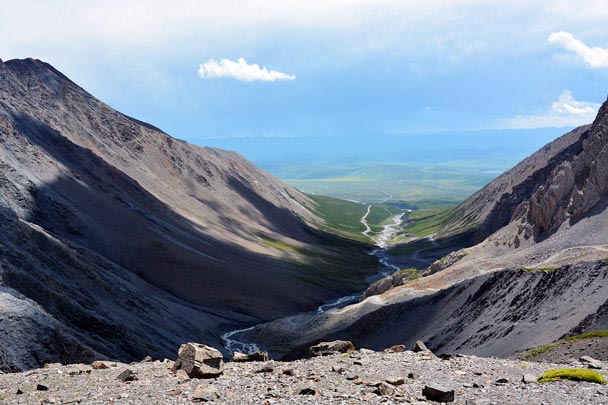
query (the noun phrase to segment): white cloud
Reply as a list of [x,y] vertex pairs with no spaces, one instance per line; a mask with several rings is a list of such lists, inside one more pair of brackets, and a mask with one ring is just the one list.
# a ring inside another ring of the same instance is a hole
[[539,115],[519,116],[500,120],[498,127],[503,128],[514,129],[577,126],[591,123],[594,119],[601,104],[587,101],[578,101],[574,99],[570,91],[566,89],[559,97],[557,101],[553,102],[546,114]]
[[608,67],[608,49],[595,46],[591,47],[574,37],[571,33],[562,31],[551,33],[548,39],[549,42],[563,46],[564,48],[581,56],[586,65],[591,68],[601,68]]
[[227,59],[221,59],[218,63],[215,59],[211,59],[199,65],[198,76],[205,79],[210,79],[228,77],[233,78],[237,80],[249,82],[254,81],[268,81],[272,82],[278,80],[295,80],[296,76],[292,74],[288,74],[273,70],[269,70],[265,67],[261,67],[257,64],[248,64],[244,58],[239,58],[237,62]]

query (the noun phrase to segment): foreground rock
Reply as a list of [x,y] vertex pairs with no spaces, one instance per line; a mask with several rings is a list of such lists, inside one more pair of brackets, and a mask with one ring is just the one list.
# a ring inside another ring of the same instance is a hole
[[187,343],[180,346],[177,360],[173,366],[173,372],[182,369],[186,372],[190,378],[212,378],[217,377],[223,373],[223,357],[220,351],[212,347],[196,343]]
[[231,360],[234,362],[245,362],[264,361],[268,361],[269,357],[267,352],[257,352],[248,354],[244,354],[239,352],[234,352]]
[[439,402],[453,402],[455,397],[454,394],[454,390],[448,389],[439,385],[433,384],[431,385],[426,385],[421,393],[425,396],[424,397],[432,401]]
[[[539,384],[533,380],[550,369],[571,367],[569,364],[553,364],[464,356],[454,356],[447,360],[409,351],[396,353],[354,351],[348,356],[337,354],[290,362],[268,361],[273,371],[258,373],[261,364],[229,362],[225,364],[223,374],[213,380],[185,379],[171,372],[171,361],[138,363],[127,366],[139,379],[123,383],[115,379],[122,368],[93,369],[83,365],[58,366],[11,374],[0,374],[0,403],[15,404],[66,403],[99,404],[186,404],[195,401],[220,404],[379,404],[435,403],[428,387],[444,392],[447,396],[453,390],[454,404],[608,404],[608,386],[583,382],[561,381]],[[530,383],[521,382],[523,373],[530,374]],[[87,368],[91,373],[73,372]],[[37,390],[37,386],[48,387],[46,391]],[[415,379],[407,378],[408,374],[416,375]],[[507,383],[496,383],[503,378]],[[447,401],[449,397],[445,396],[440,400]]]
[[309,348],[309,353],[310,357],[325,356],[334,354],[339,353],[345,353],[350,352],[355,350],[355,347],[352,342],[348,341],[337,340],[330,342],[322,342]]

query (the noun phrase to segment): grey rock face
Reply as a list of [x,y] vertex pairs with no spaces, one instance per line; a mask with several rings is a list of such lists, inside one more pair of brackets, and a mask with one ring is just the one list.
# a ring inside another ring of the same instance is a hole
[[192,378],[215,378],[222,374],[224,365],[223,362],[223,357],[220,351],[212,347],[206,345],[195,343],[187,343],[180,346],[177,359],[173,367],[174,371],[182,369]]
[[310,357],[325,356],[334,354],[339,353],[345,353],[350,352],[355,350],[355,347],[352,342],[348,341],[337,340],[330,342],[322,342],[309,348],[309,353]]
[[439,402],[453,402],[455,397],[455,391],[447,388],[437,384],[427,384],[424,388],[422,392],[425,398],[432,401]]

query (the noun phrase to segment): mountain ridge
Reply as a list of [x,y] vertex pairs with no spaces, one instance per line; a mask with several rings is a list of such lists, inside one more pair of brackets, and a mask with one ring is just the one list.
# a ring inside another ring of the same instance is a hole
[[[1,319],[14,325],[0,355],[0,367],[5,370],[32,368],[51,361],[80,361],[94,357],[111,357],[130,361],[149,354],[168,356],[184,340],[205,340],[220,346],[220,334],[228,329],[310,309],[327,300],[361,288],[376,266],[367,253],[368,246],[344,240],[316,229],[311,225],[324,222],[313,214],[314,203],[304,195],[261,170],[235,152],[196,146],[173,138],[154,127],[114,111],[45,62],[29,59],[1,62],[0,71],[0,214],[3,219],[0,243],[7,253],[0,258],[0,284],[5,290],[1,297],[6,313]],[[78,353],[70,353],[71,347],[82,347]]]

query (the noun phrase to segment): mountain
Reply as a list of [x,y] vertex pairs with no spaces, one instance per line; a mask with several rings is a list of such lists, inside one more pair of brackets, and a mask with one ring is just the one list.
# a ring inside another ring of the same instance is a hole
[[0,62],[0,323],[4,334],[0,348],[0,370],[20,370],[55,361],[72,362],[106,357],[128,361],[150,354],[159,357],[172,355],[180,343],[190,340],[221,344],[219,334],[238,325],[254,323],[314,308],[317,304],[363,287],[366,276],[375,271],[375,261],[365,253],[367,246],[352,243],[317,230],[312,224],[323,225],[324,221],[313,213],[316,203],[233,152],[200,147],[175,139],[155,127],[119,113],[92,96],[48,64],[34,59]]
[[289,319],[290,326],[279,320],[256,327],[247,337],[261,343],[277,354],[297,358],[308,345],[319,340],[348,339],[361,346],[378,349],[422,339],[433,349],[445,353],[461,352],[489,356],[509,356],[526,349],[550,343],[562,337],[608,327],[608,193],[608,101],[600,109],[593,124],[575,129],[549,144],[489,184],[454,210],[446,224],[434,237],[439,238],[465,231],[474,235],[475,245],[450,254],[430,266],[425,276],[395,287],[378,295],[371,292],[359,303],[315,317],[305,316]]

